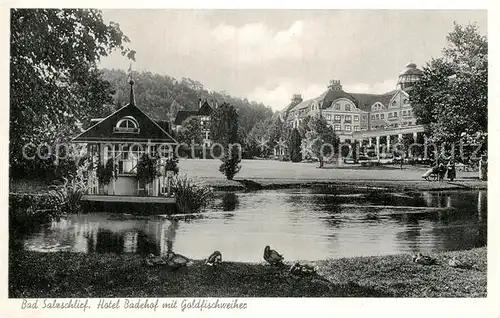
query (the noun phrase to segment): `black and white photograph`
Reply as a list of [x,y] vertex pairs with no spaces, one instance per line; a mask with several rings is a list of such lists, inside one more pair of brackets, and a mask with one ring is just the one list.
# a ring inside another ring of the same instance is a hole
[[254,298],[488,298],[488,164],[488,11],[484,9],[313,9],[36,8],[4,7],[8,21],[8,102],[4,117],[9,120],[5,151],[8,155],[8,198],[5,239],[8,300],[16,300],[23,316],[50,315],[49,309],[67,309],[90,313],[98,309],[152,309],[168,316],[168,309],[207,311],[212,310],[247,310]]

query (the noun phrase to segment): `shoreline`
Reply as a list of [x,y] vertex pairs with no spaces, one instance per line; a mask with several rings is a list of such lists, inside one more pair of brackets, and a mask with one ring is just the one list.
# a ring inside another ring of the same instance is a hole
[[[205,267],[202,260],[195,260],[193,266],[173,271],[166,268],[153,268],[145,266],[141,257],[134,254],[88,254],[68,252],[47,252],[10,251],[9,256],[9,298],[112,297],[487,297],[487,246],[467,250],[443,252],[430,254],[438,260],[438,265],[427,266],[413,263],[411,254],[403,254],[332,259],[304,262],[317,268],[317,275],[304,277],[292,275],[285,269],[280,269],[261,263],[224,262],[219,268]],[[453,257],[473,265],[473,269],[451,268],[446,262]],[[295,262],[285,262],[289,266]]]
[[371,179],[349,180],[306,179],[302,180],[292,179],[257,179],[259,178],[245,179],[235,178],[235,180],[228,180],[208,178],[198,178],[197,180],[205,183],[210,186],[215,190],[222,191],[270,190],[296,188],[310,188],[322,186],[331,187],[338,187],[347,190],[371,189],[375,190],[394,191],[430,191],[465,190],[487,190],[487,181],[471,180],[446,181],[440,182],[436,181],[414,180],[379,180]]

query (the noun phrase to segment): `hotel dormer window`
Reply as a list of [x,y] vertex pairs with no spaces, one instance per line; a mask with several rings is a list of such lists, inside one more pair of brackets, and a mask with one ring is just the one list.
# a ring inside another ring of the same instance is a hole
[[134,118],[130,116],[126,116],[119,120],[116,125],[114,129],[115,134],[116,133],[139,133],[139,126],[137,122]]
[[335,109],[336,110],[340,110],[340,105],[341,104],[337,103],[334,105]]
[[348,104],[346,104],[345,107],[345,111],[350,111],[351,110],[351,106]]

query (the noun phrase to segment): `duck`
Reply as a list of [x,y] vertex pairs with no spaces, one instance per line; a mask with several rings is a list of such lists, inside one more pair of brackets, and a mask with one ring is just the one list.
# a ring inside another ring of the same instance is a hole
[[419,253],[413,256],[413,262],[424,265],[433,265],[437,263],[436,259],[429,256],[425,256],[421,254],[423,253]]
[[448,261],[448,265],[451,267],[465,269],[477,269],[477,265],[472,265],[459,260],[458,260],[456,256],[455,256]]
[[165,265],[166,263],[164,259],[159,256],[155,256],[154,254],[150,254],[146,257],[145,262],[147,266],[152,266]]
[[283,265],[283,255],[280,254],[276,251],[271,249],[270,246],[266,246],[264,250],[263,259],[271,265]]
[[291,272],[289,273],[300,275],[308,275],[313,274],[316,272],[315,268],[309,265],[305,264],[301,264],[298,262],[297,262],[293,265],[292,265],[289,271]]
[[215,251],[206,259],[204,264],[208,266],[216,266],[221,264],[222,262],[222,255],[220,251]]
[[177,254],[173,252],[169,252],[170,253],[167,253],[166,265],[170,267],[175,269],[183,267],[191,266],[194,262],[188,258],[187,257],[180,254]]

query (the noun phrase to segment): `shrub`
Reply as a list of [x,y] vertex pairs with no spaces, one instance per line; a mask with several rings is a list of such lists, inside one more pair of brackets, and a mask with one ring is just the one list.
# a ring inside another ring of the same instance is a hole
[[[59,185],[54,185],[50,187],[49,195],[54,201],[54,209],[60,213],[58,214],[77,213],[81,212],[81,202],[80,202],[82,195],[86,192],[87,188],[85,183],[83,174],[88,170],[89,164],[87,160],[82,166],[78,167],[75,175],[70,175],[70,179],[63,177],[64,182]],[[112,160],[110,164],[113,164]]]
[[137,171],[136,176],[137,180],[142,181],[149,183],[153,181],[159,174],[157,167],[157,158],[147,154],[143,154],[137,165]]
[[104,184],[109,184],[113,177],[114,177],[116,181],[117,175],[117,165],[115,164],[113,159],[109,159],[106,163],[105,165],[101,165],[98,167],[97,172],[99,184],[106,185]]
[[223,157],[221,158],[222,162],[222,163],[219,168],[219,171],[225,175],[228,180],[233,180],[234,176],[240,171],[241,167],[242,166],[238,164],[242,161],[241,160],[237,153],[225,153]]
[[184,177],[176,176],[173,180],[173,189],[176,196],[176,201],[177,211],[180,213],[188,213],[197,212],[208,205],[213,199],[213,192],[212,188],[204,184],[194,182],[185,176]]

